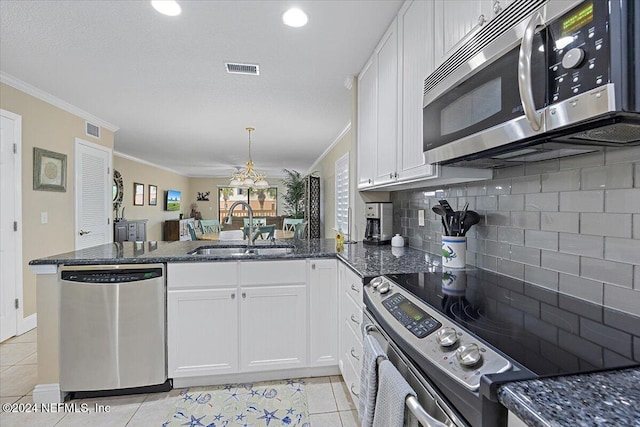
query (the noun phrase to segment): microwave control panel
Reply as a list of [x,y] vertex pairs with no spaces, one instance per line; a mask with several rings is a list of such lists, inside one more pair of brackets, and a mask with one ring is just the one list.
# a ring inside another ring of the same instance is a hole
[[548,83],[549,93],[549,104],[555,104],[609,83],[609,69],[610,47],[609,43],[607,2],[591,0],[581,4],[549,25],[548,30],[547,59],[549,79]]

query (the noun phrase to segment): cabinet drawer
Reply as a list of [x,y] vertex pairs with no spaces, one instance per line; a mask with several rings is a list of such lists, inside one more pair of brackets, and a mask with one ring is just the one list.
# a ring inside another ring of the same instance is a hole
[[359,373],[356,373],[352,365],[347,361],[345,356],[343,364],[342,362],[341,369],[342,375],[347,388],[349,390],[350,396],[353,401],[356,409],[359,405],[359,398],[360,378]]
[[359,334],[360,329],[362,322],[362,308],[347,295],[343,295],[342,300],[342,305],[343,321],[350,326],[353,330]]
[[355,371],[359,375],[361,371],[362,364],[363,348],[362,339],[359,333],[356,333],[350,326],[343,325],[343,332],[342,336],[343,340],[343,348],[345,353],[344,360],[349,360]]
[[362,278],[361,278],[347,267],[345,266],[344,282],[342,284],[342,292],[347,294],[357,303],[362,307],[363,305],[363,287]]
[[137,229],[137,224],[134,222],[128,224],[128,228],[129,232],[133,232],[135,235],[135,233]]
[[267,262],[262,261],[240,262],[240,285],[274,285],[294,283],[304,283],[307,281],[306,276],[306,261],[302,260],[296,260],[278,261],[270,260]]
[[171,263],[167,264],[167,289],[193,288],[231,286],[236,286],[238,281],[237,266],[237,262],[213,262],[209,263]]

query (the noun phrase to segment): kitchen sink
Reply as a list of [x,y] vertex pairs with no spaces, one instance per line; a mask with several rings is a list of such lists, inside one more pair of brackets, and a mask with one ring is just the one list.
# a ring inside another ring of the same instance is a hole
[[275,247],[271,246],[257,247],[235,246],[237,247],[202,247],[187,253],[190,255],[200,255],[223,256],[239,257],[250,256],[270,255],[275,256],[285,255],[294,253],[294,247],[290,246],[279,246]]

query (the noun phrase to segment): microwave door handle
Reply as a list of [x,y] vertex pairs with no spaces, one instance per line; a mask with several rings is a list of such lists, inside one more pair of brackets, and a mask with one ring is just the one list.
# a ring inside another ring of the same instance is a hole
[[519,91],[524,112],[526,117],[534,131],[539,131],[542,126],[542,112],[537,112],[535,107],[532,84],[531,72],[531,68],[533,45],[533,41],[536,29],[540,25],[544,25],[544,21],[540,12],[536,12],[531,19],[526,28],[523,37],[519,53],[518,70],[518,81]]

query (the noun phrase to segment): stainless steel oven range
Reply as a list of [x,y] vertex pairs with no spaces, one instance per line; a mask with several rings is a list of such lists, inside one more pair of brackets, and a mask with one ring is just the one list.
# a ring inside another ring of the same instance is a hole
[[405,377],[418,395],[417,402],[407,402],[409,419],[405,425],[494,427],[507,426],[507,411],[497,400],[497,390],[500,384],[517,380],[620,368],[640,365],[640,352],[634,343],[640,342],[640,318],[581,300],[548,289],[479,269],[454,270],[444,271],[440,267],[429,273],[388,275],[374,278],[366,285],[364,294],[365,310],[363,333],[373,335],[381,345],[388,358]]

